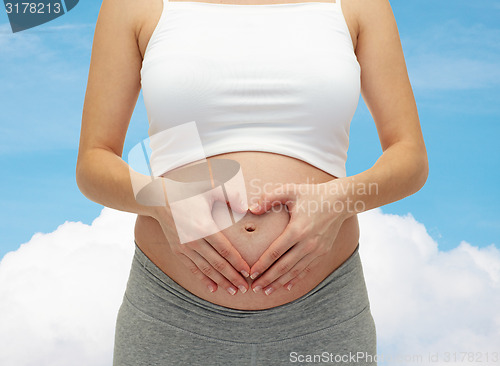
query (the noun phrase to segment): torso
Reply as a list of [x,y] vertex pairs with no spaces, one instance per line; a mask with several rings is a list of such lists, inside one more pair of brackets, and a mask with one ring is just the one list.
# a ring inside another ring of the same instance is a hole
[[[244,294],[240,292],[233,296],[221,289],[211,293],[193,276],[189,269],[179,262],[171,251],[159,223],[151,217],[139,215],[136,220],[135,233],[136,242],[141,249],[162,271],[187,290],[203,299],[223,306],[240,309],[263,309],[278,306],[297,299],[311,290],[345,261],[353,252],[358,244],[359,232],[357,216],[352,216],[344,222],[333,244],[332,249],[328,254],[323,256],[306,277],[295,285],[290,292],[284,288],[278,289],[268,296],[261,292],[256,294],[250,290]],[[296,159],[282,155],[270,153],[247,151],[222,154],[207,159],[223,158],[236,160],[240,165],[244,176],[249,202],[253,202],[263,188],[284,183],[322,183],[337,178],[311,165]],[[251,266],[284,229],[290,219],[286,210],[274,210],[260,216],[253,215],[249,211],[244,218],[223,232],[247,262]],[[162,0],[151,0],[147,6],[148,14],[141,19],[137,38],[140,51],[143,56],[150,37],[160,17],[162,9]],[[357,36],[357,26],[353,13],[344,3],[350,4],[344,0],[342,7],[355,49]],[[259,4],[258,0],[250,2],[233,2],[240,4]],[[250,223],[254,229],[250,232],[246,230]]]

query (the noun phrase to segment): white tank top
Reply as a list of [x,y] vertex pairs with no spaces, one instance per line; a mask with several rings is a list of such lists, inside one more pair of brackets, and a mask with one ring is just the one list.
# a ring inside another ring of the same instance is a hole
[[[162,14],[146,49],[141,71],[141,83],[149,124],[149,136],[188,122],[195,121],[206,157],[234,151],[262,151],[286,155],[306,162],[336,177],[345,177],[350,123],[357,107],[360,93],[360,66],[355,55],[351,38],[342,10],[340,0],[335,3],[316,2],[254,5],[220,4],[164,0]],[[163,146],[172,142],[167,139],[151,144],[151,166],[156,177],[176,165],[162,157]]]

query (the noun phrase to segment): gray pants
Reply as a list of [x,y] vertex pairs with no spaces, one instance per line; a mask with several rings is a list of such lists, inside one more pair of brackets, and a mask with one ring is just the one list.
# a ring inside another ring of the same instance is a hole
[[136,246],[127,286],[117,318],[113,362],[113,366],[242,365],[302,365],[306,364],[345,365],[376,365],[376,331],[369,304],[359,253],[359,244],[357,250],[336,270],[307,294],[287,304],[264,310],[236,310],[211,303],[192,294],[176,283],[163,272]]

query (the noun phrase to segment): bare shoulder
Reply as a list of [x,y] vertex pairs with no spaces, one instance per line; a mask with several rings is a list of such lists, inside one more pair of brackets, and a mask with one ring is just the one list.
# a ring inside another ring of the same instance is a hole
[[111,25],[119,26],[122,29],[126,28],[135,34],[138,32],[143,15],[140,11],[144,8],[143,3],[149,3],[149,0],[102,0],[98,18],[98,22],[105,23]]
[[[357,45],[357,41],[359,33],[359,21],[358,16],[359,18],[358,12],[359,0],[341,0],[341,3],[342,12],[349,30],[353,44],[353,48],[356,49]],[[340,1],[340,0],[336,0],[336,1]]]
[[396,23],[389,0],[351,0],[353,7],[355,10],[357,20],[360,33],[372,31],[378,25],[382,25],[382,28],[390,29],[394,30],[396,27]]
[[127,0],[134,2],[134,6],[136,7],[136,14],[138,25],[137,41],[142,57],[144,57],[145,50],[154,30],[156,27],[163,11],[163,0]]
[[394,30],[395,20],[393,15],[391,6],[389,0],[342,0],[342,8],[353,39],[353,43],[357,46],[360,35],[364,32],[369,32],[374,30],[377,24],[383,24],[392,26]]
[[354,45],[357,46],[359,36],[364,31],[370,31],[378,23],[383,23],[388,24],[395,23],[395,21],[389,1],[390,0],[341,0],[341,7],[353,40]]
[[163,0],[102,0],[101,6],[98,19],[98,23],[102,23],[111,28],[119,29],[123,32],[126,32],[128,36],[133,36],[142,54],[148,39],[147,34],[152,32],[156,23],[154,23],[155,16],[159,17],[163,7]]

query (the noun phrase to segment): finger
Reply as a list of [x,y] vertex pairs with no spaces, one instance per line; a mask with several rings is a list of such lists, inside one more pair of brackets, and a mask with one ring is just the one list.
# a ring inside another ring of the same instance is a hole
[[[237,293],[237,288],[232,284],[216,269],[199,253],[195,250],[190,250],[186,255],[193,261],[198,268],[204,275],[212,280],[219,286],[225,289],[229,294],[233,295]],[[208,247],[210,246],[204,245]]]
[[226,191],[228,202],[229,207],[233,210],[238,213],[246,213],[248,210],[248,203],[247,196],[245,191],[237,190],[233,188],[234,189],[227,189]]
[[277,289],[281,288],[286,284],[288,285],[291,280],[300,276],[304,272],[306,268],[311,268],[311,262],[316,258],[314,254],[310,253],[304,257],[299,261],[297,263],[292,269],[267,286],[263,286],[262,290],[263,290],[266,295],[269,295]]
[[248,289],[248,285],[247,283],[240,273],[237,272],[232,265],[217,252],[212,246],[205,242],[205,243],[201,245],[197,245],[193,248],[213,269],[219,273],[233,285],[237,287],[244,294]]
[[285,288],[290,291],[294,286],[310,273],[312,268],[314,268],[317,263],[320,259],[320,257],[316,257],[310,264],[306,266],[300,274],[288,282],[284,284]]
[[[278,279],[293,269],[296,265],[305,256],[301,252],[299,248],[300,242],[292,247],[284,254],[268,269],[259,277],[253,282],[252,286],[253,292],[258,292]],[[294,277],[300,273],[296,272]]]
[[288,281],[299,275],[302,271],[315,257],[310,253],[304,256],[303,252],[299,249],[299,244],[297,244],[286,253],[275,263],[260,277],[252,284],[252,288],[256,293],[263,289],[267,295],[268,294],[279,287],[276,285],[283,286]]
[[252,213],[257,214],[262,214],[268,211],[274,206],[281,204],[289,206],[291,210],[291,206],[296,196],[295,193],[295,184],[286,184],[275,189],[271,192],[262,194],[257,202],[251,202],[249,209]]
[[203,283],[204,283],[207,288],[210,292],[215,292],[218,288],[218,287],[217,283],[212,280],[204,274],[201,271],[191,259],[184,254],[182,253],[181,253],[177,255],[182,263],[187,267],[188,267],[192,274],[197,278]]
[[215,233],[204,238],[226,261],[230,263],[234,270],[242,274],[244,277],[248,277],[250,272],[250,267],[247,262],[243,259],[241,255],[234,247],[231,243],[222,232],[219,231]]
[[233,210],[239,213],[246,213],[248,209],[248,205],[246,192],[243,187],[239,187],[236,185],[227,186],[226,189],[213,189],[211,197],[213,201],[217,200],[225,203]]
[[295,225],[291,219],[288,225],[283,232],[278,237],[264,252],[257,261],[252,267],[250,272],[251,274],[250,278],[254,279],[260,274],[262,274],[276,261],[286,252],[294,245],[298,242],[300,238],[298,238],[296,232]]

